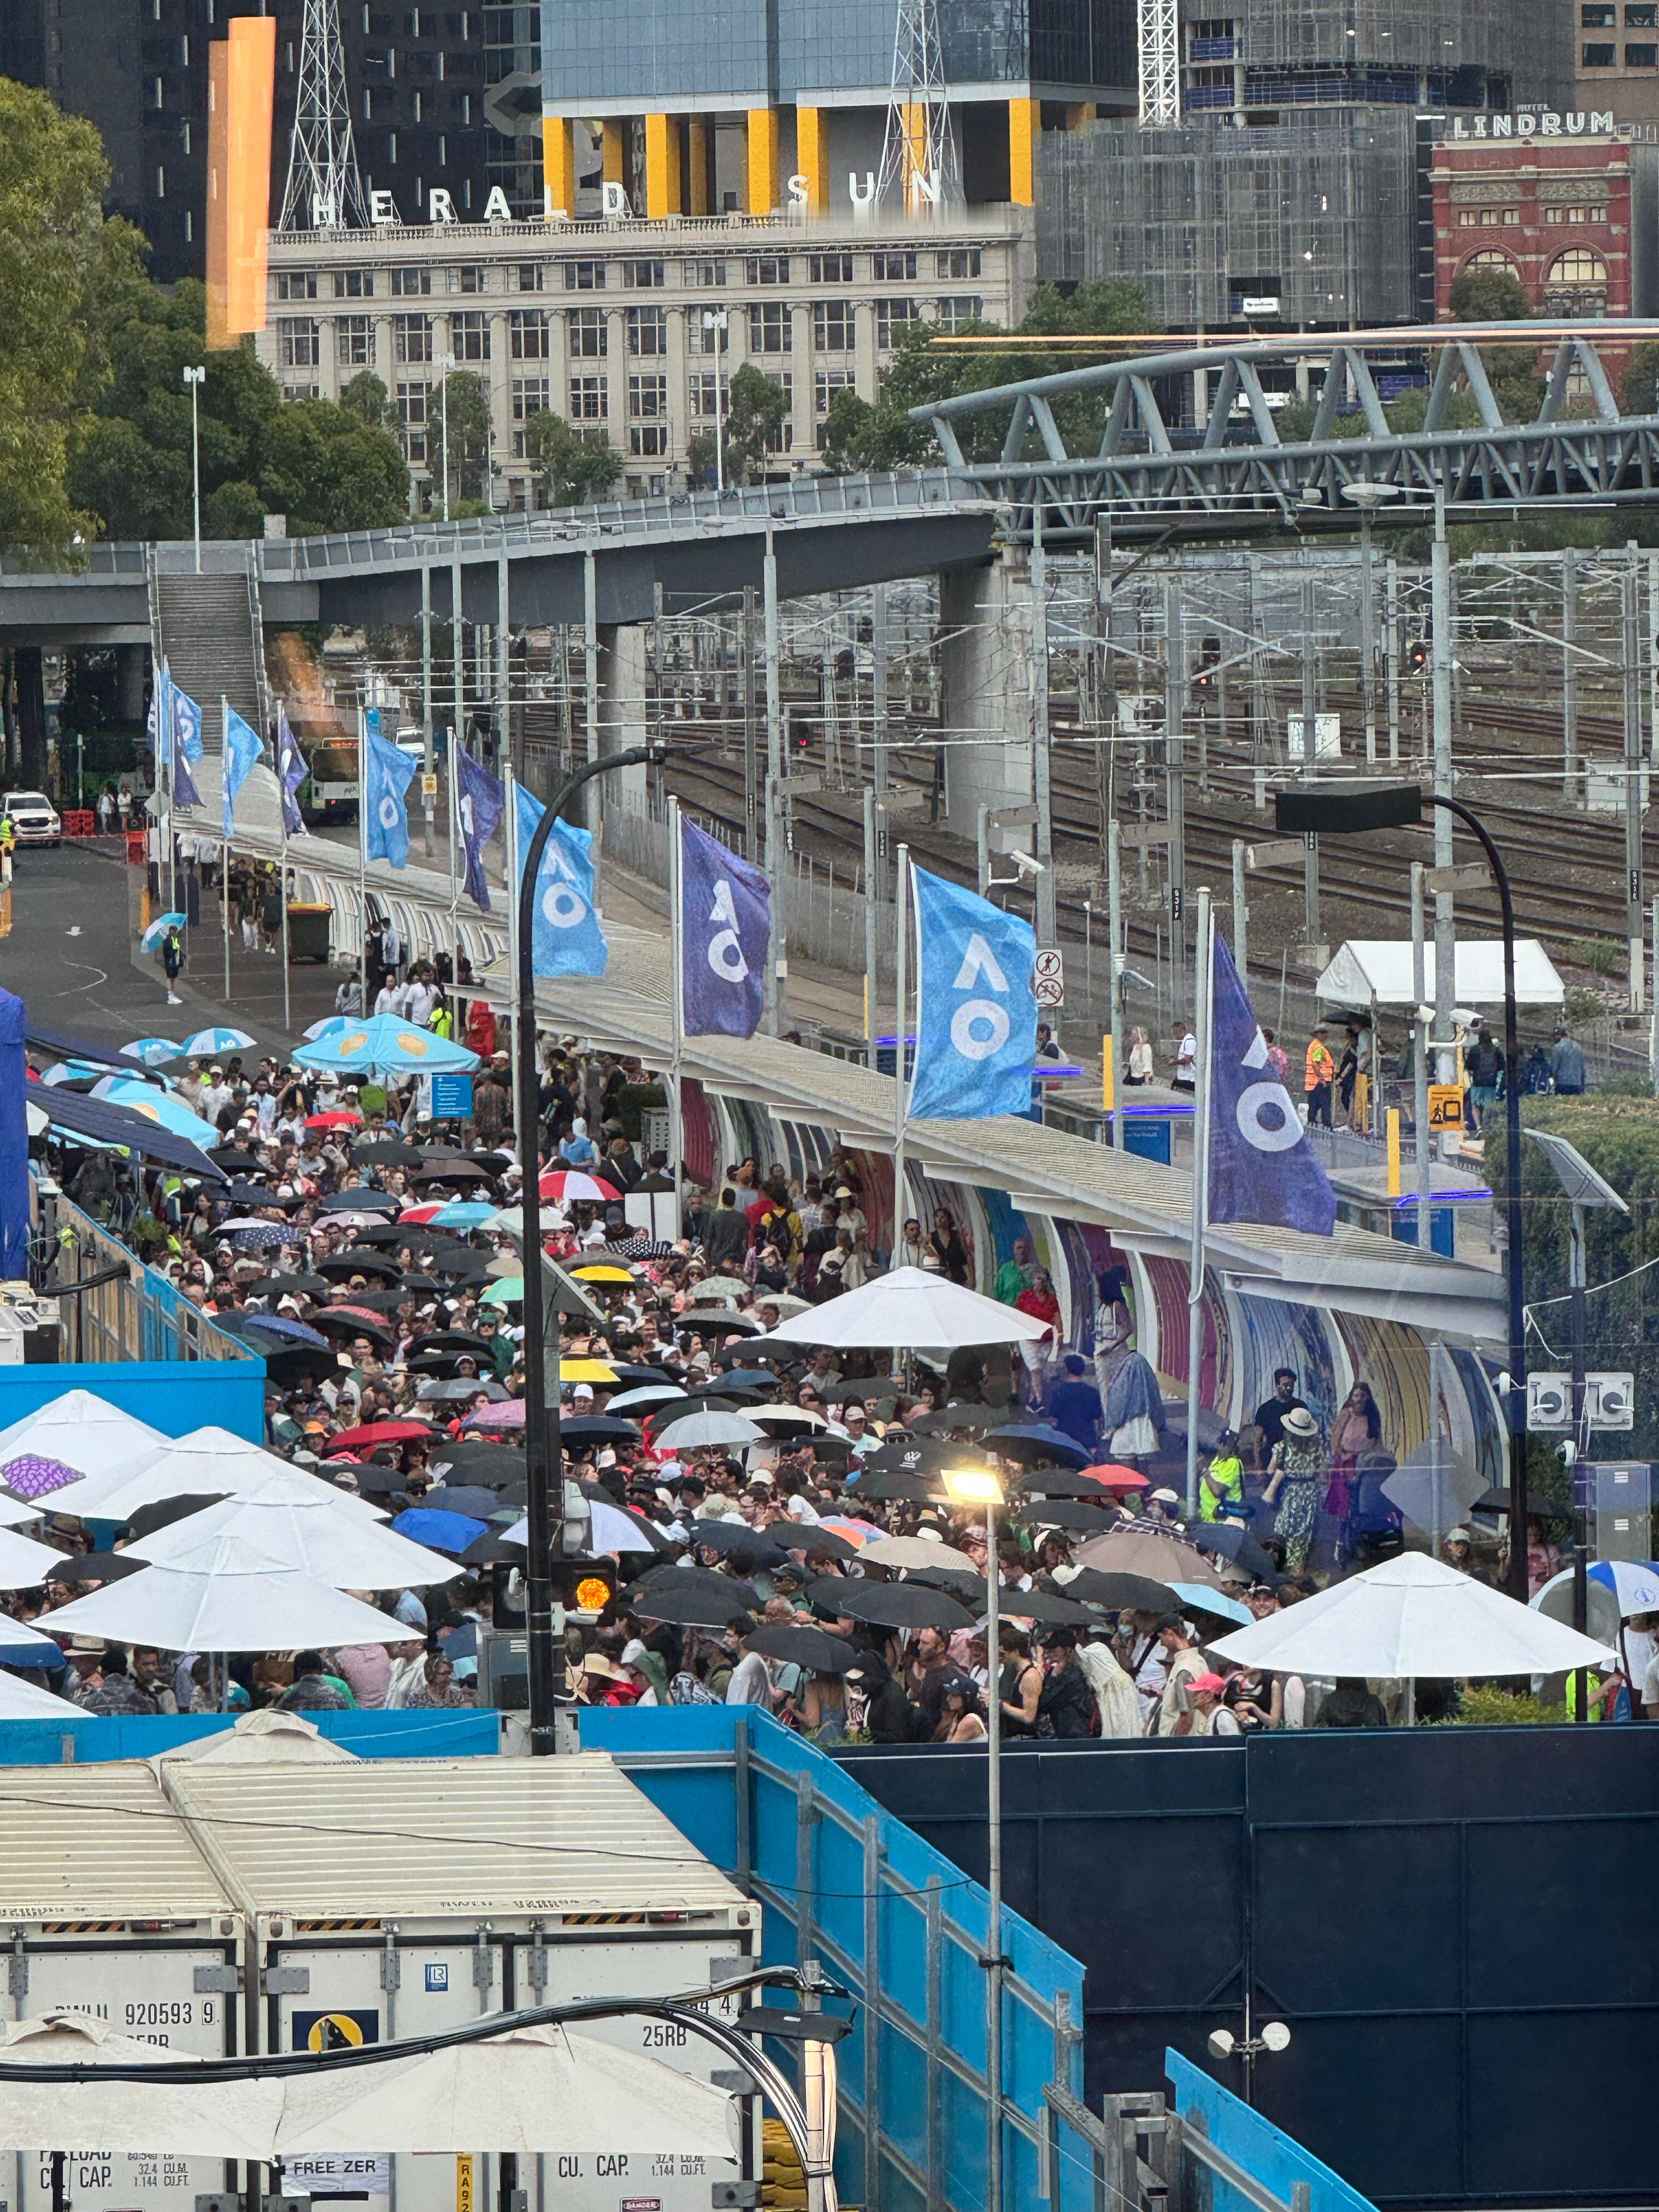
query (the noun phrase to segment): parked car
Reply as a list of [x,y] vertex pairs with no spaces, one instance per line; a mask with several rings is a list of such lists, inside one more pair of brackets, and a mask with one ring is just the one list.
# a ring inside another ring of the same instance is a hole
[[48,799],[38,791],[19,791],[7,792],[0,800],[0,807],[11,816],[19,844],[57,845],[61,842],[62,828],[59,815]]

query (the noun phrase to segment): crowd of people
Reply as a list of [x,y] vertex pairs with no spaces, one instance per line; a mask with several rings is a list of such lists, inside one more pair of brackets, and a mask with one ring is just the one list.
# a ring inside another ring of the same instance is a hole
[[[594,1552],[616,1559],[615,1594],[567,1633],[570,1693],[583,1703],[755,1703],[819,1741],[981,1741],[994,1700],[1007,1736],[1222,1735],[1279,1727],[1375,1725],[1382,1708],[1366,1689],[1243,1674],[1208,1654],[1229,1627],[1296,1603],[1401,1540],[1380,1485],[1394,1466],[1378,1407],[1363,1381],[1324,1415],[1286,1368],[1245,1431],[1206,1437],[1193,1510],[1184,1504],[1185,1443],[1137,1346],[1129,1269],[1103,1265],[1081,1350],[1068,1347],[1057,1289],[1024,1236],[989,1275],[948,1206],[903,1220],[893,1250],[855,1154],[837,1150],[811,1175],[747,1158],[702,1189],[634,1134],[653,1087],[643,1066],[566,1041],[544,1047],[535,1115],[544,1245],[587,1304],[564,1323],[559,1378],[566,1467],[588,1498]],[[378,1594],[410,1634],[403,1644],[268,1655],[216,1672],[197,1655],[70,1648],[62,1685],[92,1711],[451,1705],[474,1697],[481,1636],[522,1600],[523,1550],[505,1532],[525,1510],[520,1167],[507,1055],[477,1000],[465,1027],[483,1060],[465,1123],[433,1120],[418,1084],[317,1075],[253,1054],[186,1066],[177,1091],[219,1134],[220,1184],[58,1145],[46,1162],[76,1203],[171,1280],[179,1296],[267,1359],[267,1443],[295,1465],[419,1523],[459,1570],[431,1586]],[[902,1359],[772,1340],[779,1322],[851,1291],[891,1261],[988,1290],[1041,1326],[1031,1341]],[[967,1451],[1001,1468],[1008,1501],[995,1533],[941,1492],[941,1468]],[[46,1527],[65,1555],[123,1545],[127,1534],[54,1516]],[[1460,1528],[1445,1555],[1469,1572],[1502,1577],[1496,1545]],[[431,991],[435,979],[398,970],[376,946],[374,993]],[[64,1597],[52,1587],[9,1601],[27,1620]],[[1001,1634],[988,1648],[986,1576],[999,1582]],[[1540,1523],[1534,1577],[1554,1565]]]

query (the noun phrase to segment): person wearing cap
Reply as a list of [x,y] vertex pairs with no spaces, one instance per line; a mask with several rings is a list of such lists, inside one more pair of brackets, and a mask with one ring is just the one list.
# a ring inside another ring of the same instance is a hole
[[1188,1688],[1194,1710],[1189,1733],[1195,1736],[1238,1736],[1243,1734],[1239,1720],[1224,1702],[1226,1683],[1221,1675],[1207,1671],[1192,1678]]
[[1282,1419],[1280,1439],[1270,1454],[1263,1506],[1277,1508],[1273,1532],[1284,1546],[1284,1568],[1287,1574],[1299,1574],[1304,1568],[1312,1540],[1328,1458],[1325,1440],[1318,1421],[1307,1407],[1293,1407]]

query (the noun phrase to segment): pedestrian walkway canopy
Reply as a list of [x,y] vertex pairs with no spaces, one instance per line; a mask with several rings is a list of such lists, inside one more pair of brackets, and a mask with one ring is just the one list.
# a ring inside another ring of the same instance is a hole
[[[1408,1006],[1415,1003],[1413,943],[1409,940],[1349,940],[1341,945],[1317,981],[1316,995],[1324,1003],[1358,1006]],[[1504,996],[1502,941],[1492,939],[1457,943],[1455,953],[1454,1002],[1461,1007],[1502,1006]],[[1516,997],[1520,1006],[1559,1006],[1564,1002],[1565,985],[1539,939],[1522,938],[1516,944]],[[1435,947],[1430,941],[1425,945],[1425,1000],[1433,1001],[1436,988]]]

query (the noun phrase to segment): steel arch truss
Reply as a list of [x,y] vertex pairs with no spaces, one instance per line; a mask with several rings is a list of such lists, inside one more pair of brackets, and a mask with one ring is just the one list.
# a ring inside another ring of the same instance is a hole
[[[1349,336],[1333,340],[1307,438],[1290,444],[1280,437],[1259,364],[1310,349],[1310,339],[1171,351],[996,387],[912,410],[935,431],[952,477],[1002,505],[1013,538],[1029,538],[1038,526],[1051,542],[1087,537],[1103,521],[1116,536],[1219,534],[1272,527],[1353,526],[1363,507],[1379,523],[1419,524],[1438,494],[1452,507],[1623,503],[1659,497],[1659,416],[1624,416],[1596,346],[1584,328],[1531,325],[1522,341],[1533,353],[1542,338],[1556,340],[1538,416],[1530,423],[1505,423],[1480,349],[1522,337],[1515,325]],[[1382,344],[1395,357],[1407,347],[1437,353],[1420,429],[1392,429],[1365,353]],[[1188,380],[1203,371],[1210,401],[1201,425],[1172,428],[1164,412],[1173,379]],[[1479,421],[1466,428],[1448,423],[1454,396],[1466,392]],[[1076,452],[1079,414],[1099,427],[1091,451]],[[1637,332],[1599,325],[1595,332],[1628,347]],[[1568,418],[1565,407],[1582,394],[1595,412]],[[981,458],[1000,428],[1000,456]]]

